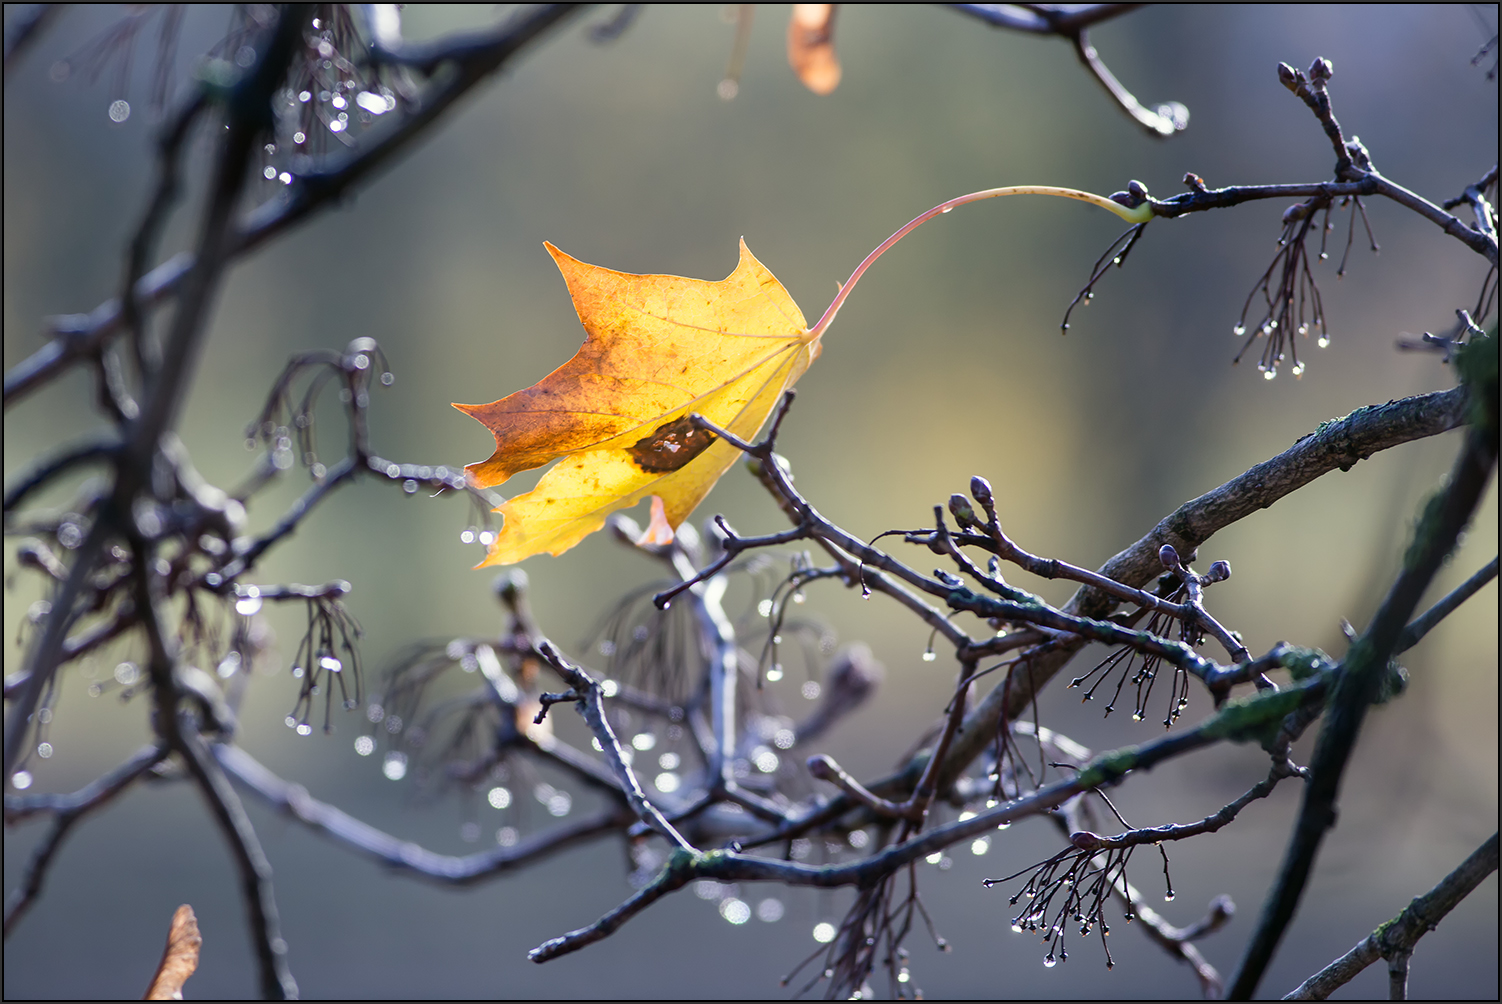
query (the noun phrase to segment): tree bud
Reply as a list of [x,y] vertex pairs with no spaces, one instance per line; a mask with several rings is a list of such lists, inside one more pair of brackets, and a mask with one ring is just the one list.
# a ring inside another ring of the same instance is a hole
[[960,529],[967,529],[973,526],[978,522],[973,508],[967,498],[961,494],[955,493],[950,496],[948,503],[948,508]]

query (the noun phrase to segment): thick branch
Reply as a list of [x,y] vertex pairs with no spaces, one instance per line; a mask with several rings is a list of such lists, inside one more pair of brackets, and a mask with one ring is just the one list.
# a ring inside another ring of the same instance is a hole
[[1296,910],[1325,834],[1335,825],[1338,789],[1367,710],[1379,693],[1392,655],[1414,608],[1480,503],[1496,460],[1495,434],[1475,427],[1469,431],[1447,488],[1428,505],[1399,575],[1365,633],[1353,645],[1342,666],[1310,766],[1311,777],[1279,876],[1265,903],[1263,914],[1227,996],[1230,1000],[1250,998]]

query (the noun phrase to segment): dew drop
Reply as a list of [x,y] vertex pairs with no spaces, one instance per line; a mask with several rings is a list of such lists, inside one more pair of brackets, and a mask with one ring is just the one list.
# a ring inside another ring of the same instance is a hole
[[1264,373],[1264,379],[1270,381],[1276,378],[1277,372],[1276,367],[1268,367]]
[[397,752],[388,753],[382,766],[382,771],[385,777],[394,781],[400,780],[405,776],[407,769],[407,758],[405,754]]
[[111,121],[118,124],[126,121],[132,112],[129,103],[122,99],[117,99],[110,104],[108,108],[108,115]]
[[1329,346],[1331,340],[1326,336],[1322,335],[1317,341],[1317,346],[1320,348],[1325,348]]
[[301,723],[296,726],[297,735],[304,736],[310,735],[312,731],[312,726],[306,723]]
[[1246,327],[1242,324],[1237,324],[1233,329],[1233,334],[1238,337],[1244,336],[1246,332]]
[[1044,964],[1045,968],[1054,968],[1057,964],[1057,960],[1051,952],[1045,957]]
[[926,650],[922,656],[922,660],[926,662],[932,662],[936,660],[937,656],[932,650]]
[[11,779],[13,787],[19,790],[25,790],[31,786],[33,778],[30,772],[25,770],[18,770],[13,774]]
[[946,206],[941,210],[941,214],[947,214],[953,211],[954,206]]
[[728,897],[720,902],[719,911],[722,917],[731,924],[738,926],[744,924],[751,918],[752,912],[750,906],[743,901],[733,897]]

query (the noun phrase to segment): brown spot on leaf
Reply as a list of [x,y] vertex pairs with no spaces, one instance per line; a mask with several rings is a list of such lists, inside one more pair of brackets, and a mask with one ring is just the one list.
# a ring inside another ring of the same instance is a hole
[[667,473],[680,469],[708,448],[717,438],[711,433],[694,425],[687,415],[661,426],[652,434],[641,439],[628,450],[632,458],[642,470],[651,473]]

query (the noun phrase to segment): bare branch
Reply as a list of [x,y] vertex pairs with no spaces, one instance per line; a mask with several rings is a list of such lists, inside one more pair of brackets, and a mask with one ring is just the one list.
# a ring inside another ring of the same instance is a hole
[[1405,628],[1394,647],[1394,654],[1403,652],[1414,646],[1430,631],[1468,599],[1498,575],[1498,558],[1494,557],[1488,564],[1414,620]]
[[[683,850],[694,851],[693,847],[645,796],[616,738],[603,709],[603,692],[599,684],[578,667],[569,662],[551,642],[543,641],[537,647],[538,655],[574,689],[573,693],[560,698],[577,702],[581,713],[603,748],[608,762],[630,804],[640,818]],[[539,724],[547,711],[550,695],[543,695],[543,707],[537,717]]]
[[1429,892],[1415,899],[1394,919],[1384,924],[1343,956],[1307,980],[1283,999],[1288,1000],[1323,1000],[1379,958],[1401,955],[1404,959],[1421,938],[1436,927],[1441,920],[1488,876],[1498,869],[1498,835],[1494,834]]
[[6,491],[4,498],[4,511],[9,514],[32,492],[39,489],[55,478],[82,464],[111,459],[118,444],[109,440],[91,440],[79,444],[49,458],[37,467],[20,478],[18,482]]
[[143,774],[161,762],[169,754],[165,747],[153,745],[144,747],[123,764],[71,795],[6,795],[4,804],[5,822],[8,827],[39,813],[53,816],[51,828],[34,852],[24,871],[21,884],[7,900],[3,934],[8,938],[16,924],[33,903],[40,892],[49,864],[74,824],[89,812],[109,802]]
[[305,787],[283,780],[236,745],[215,743],[210,749],[223,769],[270,805],[315,830],[391,868],[447,884],[468,885],[509,872],[596,837],[623,830],[634,818],[623,809],[612,809],[521,840],[511,847],[497,847],[471,855],[455,856],[434,852],[386,833],[310,795]]
[[281,935],[272,882],[272,870],[243,806],[219,764],[196,731],[185,725],[180,731],[180,750],[230,848],[239,872],[259,968],[261,993],[268,999],[297,999],[298,991],[286,962],[287,946]]
[[1187,127],[1189,115],[1187,108],[1177,102],[1169,102],[1150,109],[1143,106],[1130,91],[1115,78],[1088,40],[1088,27],[1136,10],[1143,4],[1116,4],[1063,5],[1049,4],[951,4],[951,8],[983,21],[991,26],[1035,34],[1056,35],[1071,41],[1080,60],[1118,105],[1151,136],[1158,138],[1170,136]]
[[[1159,522],[1152,531],[1101,566],[1100,574],[1127,585],[1144,586],[1162,572],[1159,553],[1164,544],[1172,544],[1180,555],[1191,555],[1216,532],[1267,507],[1319,477],[1336,470],[1345,470],[1383,450],[1456,428],[1464,422],[1466,391],[1459,388],[1361,408],[1344,418],[1325,423],[1284,452],[1182,506]],[[984,748],[1003,712],[1008,720],[1022,713],[1036,692],[1078,651],[1079,643],[1070,643],[1032,659],[1032,672],[1006,695],[996,687],[977,705],[951,758],[951,770],[958,771]],[[1088,586],[1077,591],[1063,609],[1099,619],[1108,616],[1117,605],[1114,598]]]
[[[491,32],[405,54],[387,54],[388,59],[435,70],[452,65],[453,71],[422,103],[417,113],[372,136],[369,143],[333,167],[296,177],[288,199],[274,199],[249,215],[223,251],[225,262],[240,257],[325,206],[336,204],[342,196],[409,146],[471,89],[505,66],[513,56],[582,9],[578,4],[551,4],[526,10]],[[118,330],[125,317],[119,299],[108,301],[87,315],[79,315],[54,322],[59,337],[7,373],[3,398],[7,408],[70,364],[91,354]],[[152,270],[136,284],[136,297],[143,303],[154,303],[179,292],[198,265],[202,250],[196,255],[184,253]]]
[[[1446,489],[1425,509],[1403,568],[1369,626],[1347,654],[1310,766],[1311,777],[1282,867],[1228,995],[1231,1000],[1251,997],[1296,909],[1325,833],[1335,824],[1335,803],[1341,780],[1368,708],[1380,692],[1390,659],[1414,607],[1469,522],[1491,478],[1496,459],[1495,432],[1473,427],[1469,432]],[[1489,404],[1495,416],[1495,395]]]
[[727,881],[777,881],[788,885],[830,888],[847,885],[870,886],[897,869],[961,841],[989,832],[1000,825],[1045,812],[1088,790],[1113,784],[1130,772],[1142,770],[1223,740],[1247,738],[1309,702],[1322,703],[1327,688],[1322,678],[1301,687],[1233,703],[1197,727],[1144,744],[1097,756],[1074,776],[972,816],[935,828],[854,863],[821,867],[765,858],[732,851],[691,852],[680,848],[652,883],[594,924],[546,942],[528,954],[533,961],[545,962],[603,939],[656,900],[699,877]]
[[10,36],[6,41],[4,56],[4,75],[8,78],[14,68],[18,65],[24,52],[42,36],[46,29],[62,11],[64,5],[55,3],[39,3],[33,5],[31,10],[17,17],[10,32]]

